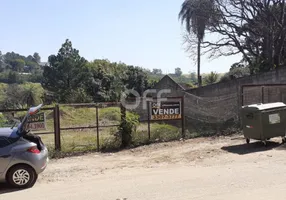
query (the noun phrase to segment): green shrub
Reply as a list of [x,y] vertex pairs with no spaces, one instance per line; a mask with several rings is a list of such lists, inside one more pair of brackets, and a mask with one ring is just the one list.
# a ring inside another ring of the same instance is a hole
[[[136,114],[131,112],[127,112],[125,118],[125,120],[123,119],[120,124],[119,129],[121,136],[122,140],[122,144],[121,147],[127,147],[131,144],[132,140],[132,133],[137,131],[136,130],[136,129],[139,123],[139,115]],[[123,117],[124,119],[124,116]]]

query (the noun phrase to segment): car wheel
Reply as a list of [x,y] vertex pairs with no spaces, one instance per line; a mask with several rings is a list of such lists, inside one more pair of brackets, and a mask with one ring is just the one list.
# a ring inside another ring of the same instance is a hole
[[7,181],[12,187],[17,188],[28,188],[33,187],[33,186],[37,180],[38,176],[34,170],[34,169],[27,165],[16,165],[9,170],[7,174]]

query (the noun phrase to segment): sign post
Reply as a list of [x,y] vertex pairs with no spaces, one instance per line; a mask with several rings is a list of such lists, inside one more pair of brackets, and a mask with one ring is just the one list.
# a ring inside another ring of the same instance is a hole
[[39,113],[31,116],[30,117],[28,121],[28,129],[29,129],[33,131],[44,130],[46,130],[46,118],[45,113]]
[[150,139],[150,125],[151,121],[157,121],[176,120],[181,120],[182,124],[182,137],[183,139],[185,135],[184,131],[185,127],[184,120],[184,114],[183,109],[184,105],[184,101],[183,97],[179,97],[175,98],[176,97],[172,98],[166,98],[168,99],[163,101],[159,99],[154,99],[148,103],[148,134]]

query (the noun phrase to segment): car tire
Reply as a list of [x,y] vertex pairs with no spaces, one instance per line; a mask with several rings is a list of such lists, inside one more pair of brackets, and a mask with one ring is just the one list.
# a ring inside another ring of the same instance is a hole
[[33,168],[27,165],[16,165],[9,169],[9,170],[6,177],[8,184],[12,186],[10,187],[16,188],[20,188],[24,189],[33,187],[37,180],[38,176]]

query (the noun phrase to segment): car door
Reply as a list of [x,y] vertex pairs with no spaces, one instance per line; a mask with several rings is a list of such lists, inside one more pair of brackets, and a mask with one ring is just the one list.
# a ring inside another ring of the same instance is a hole
[[10,155],[11,149],[13,145],[9,145],[7,146],[6,146],[2,148],[0,148],[0,174],[4,172],[10,163],[12,158],[11,153]]

